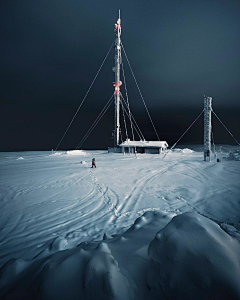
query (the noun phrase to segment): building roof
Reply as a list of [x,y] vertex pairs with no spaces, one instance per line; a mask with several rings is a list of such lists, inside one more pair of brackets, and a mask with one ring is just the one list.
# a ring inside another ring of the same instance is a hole
[[164,148],[168,147],[168,145],[166,141],[142,141],[144,140],[137,141],[133,141],[127,140],[125,141],[118,146],[123,147],[139,147],[160,148]]

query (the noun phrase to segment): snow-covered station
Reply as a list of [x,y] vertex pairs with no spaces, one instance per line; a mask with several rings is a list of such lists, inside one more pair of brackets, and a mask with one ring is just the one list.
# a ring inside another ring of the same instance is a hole
[[167,149],[168,145],[166,141],[147,141],[143,140],[137,141],[132,141],[128,139],[127,140],[120,144],[118,148],[109,148],[108,150],[109,152],[135,153],[135,152],[140,153],[155,154],[159,154],[163,151]]
[[[119,18],[115,26],[115,66],[113,67],[113,71],[115,74],[114,90],[115,110],[114,129],[113,133],[114,143],[114,147],[109,147],[107,152],[114,153],[139,153],[160,154],[163,150],[167,149],[168,145],[166,141],[160,141],[158,134],[152,120],[141,92],[138,85],[124,48],[121,41],[121,27],[120,10],[119,13]],[[121,53],[122,48],[125,55],[126,59],[131,71],[139,92],[148,115],[151,122],[156,135],[158,141],[146,141],[143,135],[130,110],[130,109],[126,84]],[[122,111],[125,128],[125,135],[126,139],[124,142],[123,139],[122,132],[120,126],[120,108],[122,108]],[[120,91],[122,85],[122,81],[120,81],[120,71],[122,71],[123,79],[124,79],[125,93],[126,101]],[[130,140],[127,130],[125,114],[127,116],[130,122],[132,140]],[[134,135],[134,131],[136,132],[140,140],[135,142]],[[123,142],[120,144],[120,136]]]
[[[112,133],[112,137],[114,141],[114,145],[108,148],[108,153],[135,153],[141,153],[158,154],[167,149],[168,145],[166,141],[161,141],[150,114],[145,101],[141,92],[132,68],[122,42],[121,39],[121,28],[120,9],[119,11],[119,17],[114,27],[115,38],[102,63],[87,92],[79,106],[71,121],[59,142],[55,150],[56,151],[64,138],[86,98],[94,83],[113,46],[114,48],[114,58],[115,64],[112,69],[115,78],[113,83],[114,91],[109,99],[93,123],[81,140],[75,150],[81,150],[83,144],[97,125],[113,102],[114,104],[114,124]],[[122,50],[123,52],[127,63],[131,72],[140,96],[156,136],[156,141],[147,141],[136,121],[130,109],[129,97],[123,63]],[[122,89],[123,93],[119,90]]]

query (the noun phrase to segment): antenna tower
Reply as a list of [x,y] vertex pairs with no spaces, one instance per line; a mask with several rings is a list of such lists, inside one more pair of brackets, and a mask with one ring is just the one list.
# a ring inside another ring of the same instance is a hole
[[208,97],[204,95],[204,161],[210,161],[211,155],[211,121],[212,103],[212,97]]
[[118,147],[119,143],[119,139],[120,123],[119,119],[120,115],[120,85],[121,87],[122,83],[120,80],[120,74],[121,54],[121,28],[120,9],[119,12],[119,17],[116,24],[115,25],[115,47],[114,45],[115,51],[115,58],[114,56],[115,62],[115,67],[113,67],[113,71],[115,72],[115,80],[114,84],[115,90],[114,89],[115,105],[115,116],[114,143],[114,147]]

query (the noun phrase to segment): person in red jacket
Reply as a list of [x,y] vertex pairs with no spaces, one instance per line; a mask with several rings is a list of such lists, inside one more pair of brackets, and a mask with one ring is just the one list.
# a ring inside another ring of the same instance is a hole
[[96,168],[95,158],[93,158],[92,161],[92,167],[91,168],[95,167]]

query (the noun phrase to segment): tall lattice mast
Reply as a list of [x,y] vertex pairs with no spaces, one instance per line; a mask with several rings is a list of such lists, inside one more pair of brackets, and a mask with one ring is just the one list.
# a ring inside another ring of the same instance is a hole
[[114,66],[113,70],[115,73],[115,80],[114,85],[115,89],[114,93],[115,99],[115,118],[114,143],[114,147],[117,147],[119,144],[119,139],[120,123],[119,119],[120,113],[120,87],[122,83],[120,80],[120,74],[121,54],[121,38],[120,40],[121,34],[121,28],[120,9],[119,12],[119,17],[116,24],[115,25],[115,68]]
[[210,97],[204,96],[204,161],[210,161],[211,153],[211,121],[212,103],[212,97]]

